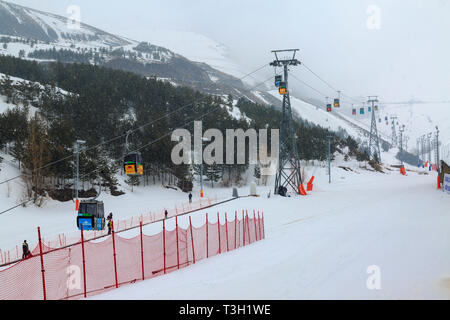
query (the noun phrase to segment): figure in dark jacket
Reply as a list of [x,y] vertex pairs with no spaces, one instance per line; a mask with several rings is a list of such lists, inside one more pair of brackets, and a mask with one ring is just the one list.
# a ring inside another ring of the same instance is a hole
[[189,203],[192,203],[192,200],[193,196],[191,192],[189,195]]
[[166,209],[164,215],[165,213],[165,219],[169,218],[168,217],[168,212]]
[[30,254],[29,247],[26,240],[24,240],[22,247],[23,248],[23,252],[22,259],[26,259]]

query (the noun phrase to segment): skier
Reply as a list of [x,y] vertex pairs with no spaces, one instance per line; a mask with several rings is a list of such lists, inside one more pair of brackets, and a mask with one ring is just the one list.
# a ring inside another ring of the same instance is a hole
[[113,214],[114,213],[110,212],[107,218],[108,221],[113,219]]
[[168,216],[168,212],[166,209],[165,211],[165,218],[166,220]]
[[23,250],[23,254],[22,259],[26,259],[30,254],[29,247],[26,240],[25,239],[22,246]]
[[192,199],[193,197],[191,192],[189,195],[189,203],[192,203]]

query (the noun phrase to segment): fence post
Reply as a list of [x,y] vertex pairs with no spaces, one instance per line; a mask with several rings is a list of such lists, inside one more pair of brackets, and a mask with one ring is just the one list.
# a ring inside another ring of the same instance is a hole
[[251,237],[250,233],[249,222],[248,212],[246,209],[246,218],[247,222],[246,223],[248,234],[249,239],[248,244],[251,244]]
[[143,223],[141,219],[140,224],[140,235],[141,251],[141,255],[142,273],[142,280],[145,280],[145,276],[144,261],[144,257],[143,240]]
[[178,218],[176,215],[175,219],[176,217],[176,233],[177,249],[177,268],[179,271],[180,266],[179,257],[179,246],[178,229]]
[[165,235],[165,229],[166,231],[165,225],[165,221],[166,221],[164,218],[163,223],[163,249],[164,265],[164,274],[166,274],[166,252]]
[[262,211],[262,225],[263,235],[263,239],[265,239],[265,234],[264,219],[264,214]]
[[260,214],[258,210],[258,224],[259,236],[260,240],[262,239],[261,226]]
[[246,238],[245,240],[245,222],[244,209],[242,212],[243,231],[243,245],[244,247],[246,243],[245,242]]
[[38,227],[38,231],[39,247],[40,251],[41,269],[42,274],[43,292],[43,300],[47,300],[46,295],[45,275],[44,263],[43,259],[42,246],[41,235],[40,231],[40,227]]
[[209,235],[208,231],[209,225],[208,217],[208,213],[206,213],[206,246],[207,254],[207,258],[209,258]]
[[189,216],[190,227],[191,235],[192,246],[193,258],[193,262],[195,265],[195,251],[194,246],[193,231],[192,227],[191,216]]
[[227,252],[229,252],[229,247],[228,232],[228,225],[227,214],[225,211],[225,220],[226,232],[227,248]]
[[115,285],[117,289],[118,287],[118,282],[117,267],[116,258],[115,241],[115,235],[114,222],[112,221],[111,220],[112,224],[112,231],[113,249],[114,264],[115,276]]
[[237,241],[236,243],[237,237],[237,211],[235,211],[235,231],[234,236],[235,234],[234,241],[234,245],[235,243],[234,249],[237,249]]
[[220,229],[220,219],[219,212],[217,213],[218,223],[218,233],[219,249],[219,254],[221,254],[221,244]]
[[86,279],[85,262],[85,254],[84,243],[84,239],[83,224],[80,224],[81,228],[81,236],[82,254],[83,274],[84,286],[84,298],[88,297],[87,296],[86,283]]
[[256,214],[254,209],[254,219],[255,233],[255,242],[258,241],[257,231],[256,222]]

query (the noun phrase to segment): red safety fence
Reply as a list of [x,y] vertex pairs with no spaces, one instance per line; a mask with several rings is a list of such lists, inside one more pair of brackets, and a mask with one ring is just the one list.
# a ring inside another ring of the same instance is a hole
[[[182,203],[171,208],[167,208],[159,212],[150,212],[126,219],[115,221],[116,225],[115,228],[117,232],[139,227],[140,222],[142,221],[144,225],[163,220],[165,216],[166,209],[168,213],[168,217],[173,217],[210,207],[218,203],[219,201],[216,196],[213,198],[206,198],[200,199],[191,203]],[[72,232],[70,233],[62,233],[49,239],[42,239],[43,244],[47,247],[56,248],[61,248],[80,242],[80,236],[78,232]],[[22,248],[18,244],[13,250],[0,250],[0,265],[5,265],[16,261],[22,259]],[[107,235],[108,231],[104,230],[102,231],[94,231],[86,235],[86,240],[95,239]]]
[[120,237],[114,232],[103,241],[99,242],[85,239],[86,232],[80,232],[81,242],[65,248],[52,248],[45,245],[42,241],[39,228],[39,244],[32,252],[32,257],[22,261],[0,272],[0,300],[48,300],[77,299],[91,296],[138,281],[149,279],[181,269],[206,258],[237,249],[265,238],[263,214],[253,211],[253,216],[246,211],[241,213],[236,212],[232,218],[217,214],[216,223],[211,223],[208,216],[205,224],[198,228],[193,226],[189,216],[189,225],[186,229],[180,228],[176,217],[176,229],[166,230],[166,220],[163,220],[163,228],[160,233],[150,236],[143,234],[141,220],[139,236],[129,239]]

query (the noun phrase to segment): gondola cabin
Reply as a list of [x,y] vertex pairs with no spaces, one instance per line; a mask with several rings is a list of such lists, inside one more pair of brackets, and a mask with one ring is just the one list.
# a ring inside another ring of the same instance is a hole
[[127,154],[124,158],[124,170],[125,174],[133,176],[136,175],[143,175],[143,166],[142,157],[140,153],[129,153],[131,154]]
[[375,112],[376,111],[378,111],[378,106],[376,104],[374,107]]
[[340,99],[334,99],[334,106],[335,108],[339,108],[340,106]]
[[372,108],[370,107],[368,107],[368,112],[371,112],[372,110]]
[[356,109],[352,109],[352,115],[356,115],[357,112]]
[[282,76],[276,76],[275,79],[275,85],[276,87],[280,87],[280,85],[282,81]]
[[100,201],[94,200],[82,200],[79,206],[77,221],[77,226],[80,231],[82,226],[84,231],[92,231],[94,230],[99,231],[104,230],[105,226],[104,207],[104,203]]
[[280,95],[286,95],[287,93],[287,89],[286,82],[280,82],[279,91]]
[[326,108],[327,112],[332,112],[332,105],[331,104],[327,104],[327,110]]
[[360,114],[363,115],[365,114],[365,112],[364,108],[360,108]]

